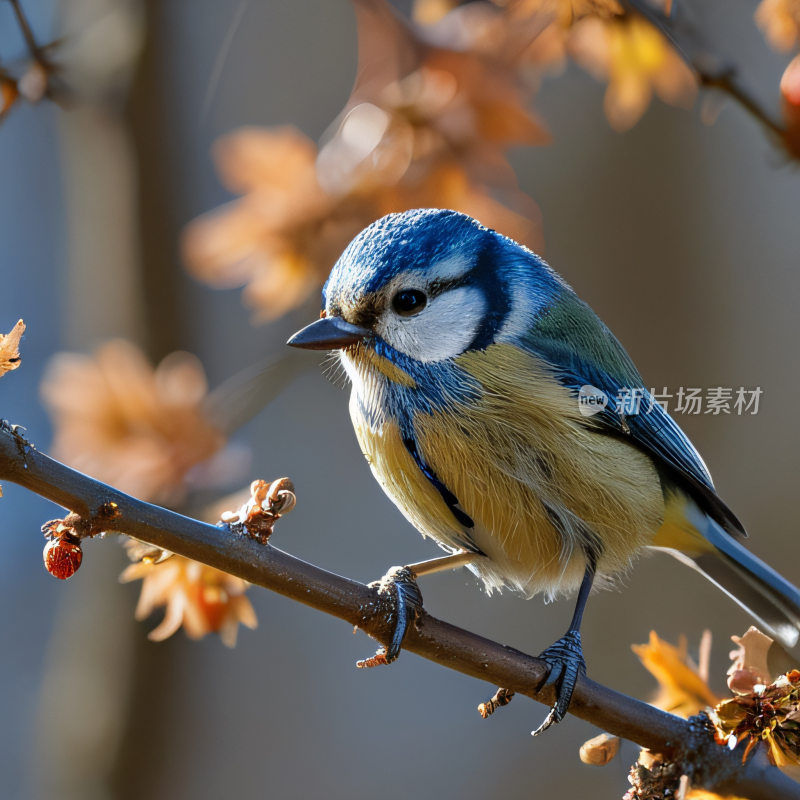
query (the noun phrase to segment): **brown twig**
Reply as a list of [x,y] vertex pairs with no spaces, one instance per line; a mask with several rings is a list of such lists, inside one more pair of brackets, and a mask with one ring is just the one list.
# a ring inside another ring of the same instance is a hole
[[782,137],[784,133],[783,127],[768,113],[740,81],[736,67],[715,54],[703,40],[697,30],[682,20],[664,13],[646,0],[622,0],[623,5],[647,19],[670,43],[685,62],[697,75],[701,85],[718,90],[726,94],[739,104],[765,128],[770,135]]
[[18,26],[25,42],[30,55],[33,60],[41,62],[45,61],[40,48],[36,41],[29,23],[25,14],[18,0],[8,0],[11,6],[17,21]]
[[[385,644],[392,633],[375,589],[326,571],[275,548],[136,499],[57,462],[30,445],[12,425],[0,424],[0,479],[17,483],[92,521],[113,503],[115,507],[114,529],[148,543],[204,563],[343,619]],[[584,678],[579,681],[569,712],[613,734],[635,742],[680,763],[697,785],[757,800],[800,800],[800,786],[761,759],[752,759],[742,766],[740,754],[714,744],[704,726],[672,715]],[[499,685],[548,705],[554,700],[551,691],[538,692],[548,671],[547,663],[433,617],[422,611],[417,627],[409,631],[404,649],[481,680]]]

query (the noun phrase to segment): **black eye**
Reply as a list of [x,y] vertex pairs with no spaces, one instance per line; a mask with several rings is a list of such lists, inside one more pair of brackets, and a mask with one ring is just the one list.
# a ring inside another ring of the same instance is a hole
[[393,296],[392,303],[393,309],[399,314],[403,316],[410,316],[420,312],[427,305],[427,297],[421,290],[402,290]]

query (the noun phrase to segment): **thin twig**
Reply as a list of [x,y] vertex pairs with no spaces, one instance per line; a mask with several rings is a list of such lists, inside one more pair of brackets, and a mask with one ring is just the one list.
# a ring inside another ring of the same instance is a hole
[[736,67],[725,61],[713,52],[702,39],[697,30],[684,21],[667,15],[646,0],[622,0],[623,5],[638,13],[650,22],[670,43],[691,69],[695,71],[701,84],[706,87],[716,89],[726,94],[738,103],[773,135],[782,137],[784,133],[783,127],[768,113],[740,81]]
[[[41,46],[37,41],[32,28],[19,0],[7,0],[10,4],[30,58],[40,69],[44,77],[45,83],[41,97],[45,97],[59,105],[66,106],[70,98],[70,91],[59,75],[59,65],[51,60],[49,54],[62,43],[60,38]],[[20,87],[24,77],[16,81]],[[36,100],[41,98],[37,95]],[[29,95],[27,99],[32,100]]]
[[11,5],[16,18],[18,26],[25,42],[30,55],[35,60],[40,62],[44,61],[41,50],[36,41],[32,30],[25,14],[18,0],[7,0]]
[[[36,450],[7,423],[0,425],[0,479],[17,483],[92,521],[111,503],[115,503],[114,529],[140,540],[209,565],[343,619],[384,643],[391,634],[384,607],[375,589],[316,567],[276,548],[138,500],[74,470]],[[756,800],[800,800],[800,786],[761,759],[752,759],[742,766],[740,754],[715,744],[704,728],[583,678],[577,685],[569,712],[613,734],[635,742],[681,764],[695,784]],[[545,662],[435,618],[423,611],[416,628],[409,631],[404,649],[478,679],[498,685],[549,705],[553,700],[552,691],[538,692],[549,668]]]

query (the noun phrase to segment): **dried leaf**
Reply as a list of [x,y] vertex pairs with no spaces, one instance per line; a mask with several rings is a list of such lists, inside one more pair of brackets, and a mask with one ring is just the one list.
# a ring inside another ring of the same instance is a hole
[[800,38],[800,2],[796,0],[762,0],[756,10],[754,15],[756,23],[762,30],[767,40],[773,48],[782,51],[789,51]]
[[568,42],[569,51],[575,60],[598,78],[609,81],[604,101],[604,109],[612,127],[620,131],[627,130],[637,122],[648,106],[655,91],[663,101],[676,105],[688,107],[694,102],[697,90],[697,82],[693,73],[663,35],[640,15],[630,14],[621,17],[586,17],[575,24]]
[[16,369],[20,366],[21,360],[19,352],[20,341],[26,327],[23,321],[20,319],[11,330],[8,334],[0,334],[0,378],[8,372]]
[[171,354],[154,370],[136,346],[118,339],[108,343],[97,350],[93,356],[62,353],[51,360],[41,387],[42,395],[53,420],[54,431],[53,452],[56,457],[125,491],[150,501],[175,504],[183,498],[191,481],[205,485],[231,480],[226,471],[215,475],[213,458],[225,445],[225,437],[209,418],[203,404],[207,391],[206,377],[200,363],[194,356],[184,353]]
[[709,688],[702,674],[707,675],[707,665],[695,666],[688,658],[686,640],[682,640],[678,648],[659,638],[655,632],[651,631],[648,644],[631,646],[648,671],[655,677],[659,684],[659,693],[652,703],[662,709],[687,718],[705,708],[716,704],[720,700]]
[[532,90],[520,77],[519,66],[524,48],[518,45],[520,26],[510,26],[499,9],[456,9],[446,16],[452,21],[468,13],[475,25],[412,27],[399,17],[384,0],[360,0],[355,4],[359,36],[358,77],[348,102],[319,154],[309,139],[289,127],[269,131],[246,129],[222,139],[215,149],[222,180],[242,198],[191,223],[184,236],[183,253],[191,271],[214,286],[245,285],[245,300],[263,320],[281,315],[317,292],[342,250],[358,231],[385,213],[429,206],[461,210],[535,248],[541,245],[538,207],[520,191],[505,151],[514,144],[543,144],[549,139],[529,107]]
[[732,664],[728,671],[728,686],[733,693],[744,695],[752,693],[756,685],[768,685],[771,681],[771,674],[768,666],[767,655],[774,640],[752,625],[742,637],[732,635],[731,639],[738,646],[730,655]]

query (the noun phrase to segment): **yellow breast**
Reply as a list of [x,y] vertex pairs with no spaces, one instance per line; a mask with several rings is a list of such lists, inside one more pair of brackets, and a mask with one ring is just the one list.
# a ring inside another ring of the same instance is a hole
[[419,468],[403,442],[397,422],[388,420],[379,426],[369,424],[362,414],[354,392],[351,398],[350,411],[357,439],[374,476],[389,497],[406,517],[423,535],[432,537],[441,545],[447,549],[455,550],[463,547],[463,542],[459,540],[463,532],[437,490]]
[[[638,549],[651,543],[664,518],[664,499],[659,478],[649,457],[627,442],[588,428],[575,399],[546,373],[532,356],[508,345],[496,344],[484,351],[470,351],[456,362],[488,389],[479,401],[432,414],[417,413],[413,427],[420,454],[476,524],[468,533],[475,545],[489,557],[476,567],[490,589],[508,584],[530,595],[543,590],[551,595],[576,588],[583,576],[587,533],[601,544],[598,573],[609,578],[627,568]],[[388,421],[375,431],[361,419],[357,404],[350,405],[357,436],[375,476],[392,500],[418,529],[448,547],[457,547],[465,531],[406,449],[396,424]]]

